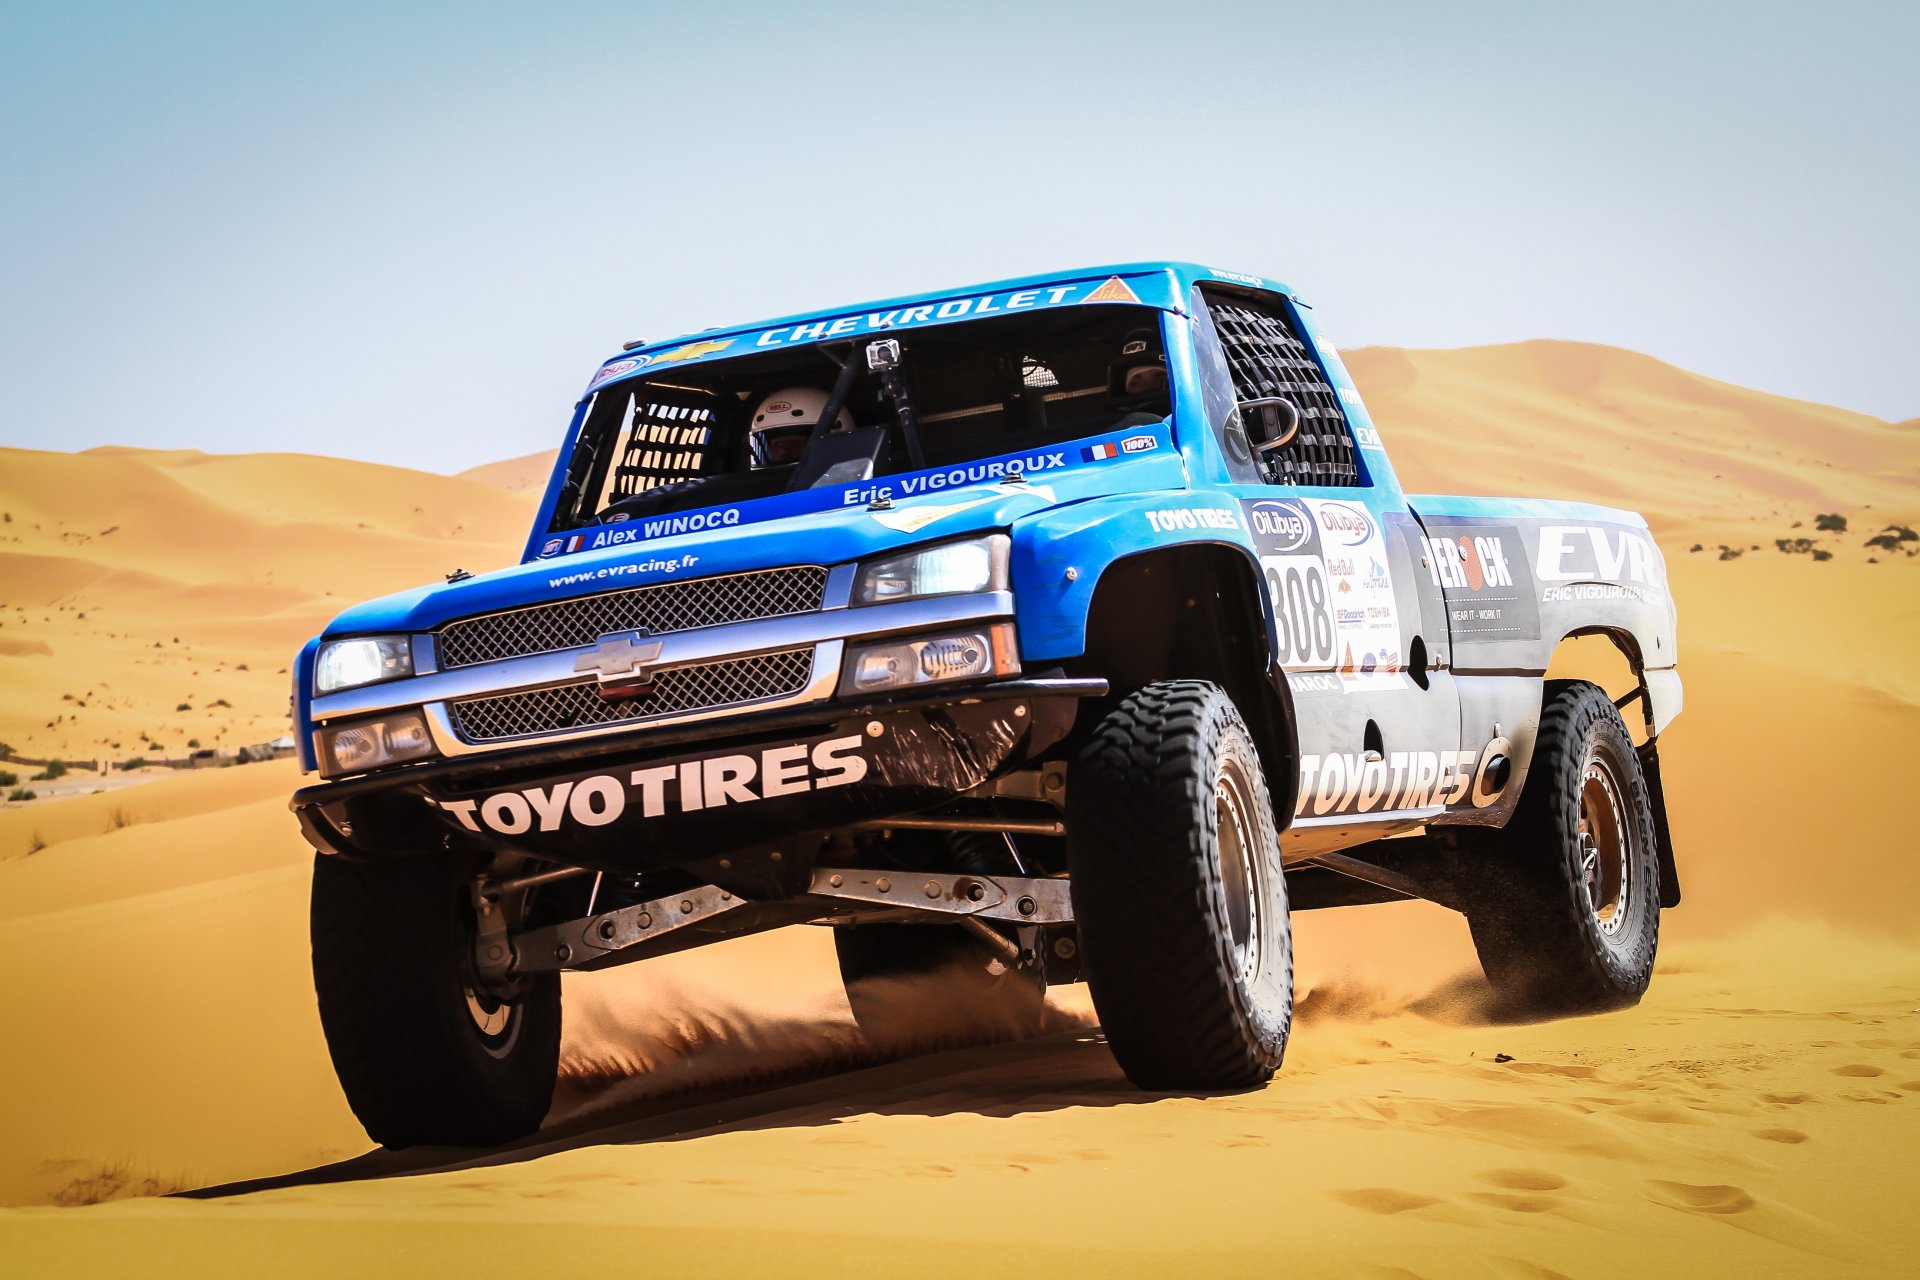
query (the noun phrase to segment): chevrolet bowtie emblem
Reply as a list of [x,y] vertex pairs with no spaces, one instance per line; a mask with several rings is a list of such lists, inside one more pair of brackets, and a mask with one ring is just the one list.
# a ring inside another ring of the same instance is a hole
[[599,694],[608,698],[634,697],[652,692],[656,675],[649,668],[659,659],[664,647],[663,641],[645,638],[643,631],[601,636],[592,652],[576,658],[575,671],[583,673],[592,672],[597,678]]

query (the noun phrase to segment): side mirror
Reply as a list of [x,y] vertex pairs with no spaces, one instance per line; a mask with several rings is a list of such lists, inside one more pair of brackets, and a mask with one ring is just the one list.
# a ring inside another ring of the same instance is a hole
[[1299,432],[1301,418],[1298,407],[1290,400],[1283,397],[1269,397],[1238,402],[1237,408],[1248,421],[1256,452],[1264,455],[1280,449],[1292,442]]

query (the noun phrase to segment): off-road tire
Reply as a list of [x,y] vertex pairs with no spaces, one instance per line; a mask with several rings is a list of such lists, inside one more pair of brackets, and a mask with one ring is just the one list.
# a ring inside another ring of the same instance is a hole
[[1652,977],[1660,923],[1659,859],[1651,803],[1644,773],[1619,713],[1603,689],[1583,681],[1553,681],[1546,684],[1542,716],[1524,791],[1512,821],[1502,830],[1470,834],[1461,852],[1462,903],[1486,977],[1516,1012],[1583,1014],[1637,1003]]
[[557,1071],[561,1018],[558,974],[526,977],[511,1001],[472,995],[473,910],[469,896],[470,868],[464,861],[436,856],[408,857],[388,863],[359,863],[321,854],[315,861],[310,920],[314,977],[320,1015],[332,1062],[351,1108],[372,1138],[389,1149],[418,1145],[495,1145],[537,1130],[551,1102]]
[[1043,1025],[1046,982],[1043,953],[1021,968],[994,964],[995,956],[985,943],[960,926],[879,923],[836,927],[833,931],[841,975],[854,1020],[869,1040],[897,1047],[928,1049],[1035,1034]]
[[1203,681],[1167,681],[1134,691],[1102,719],[1071,762],[1068,778],[1068,858],[1084,973],[1109,1046],[1130,1080],[1146,1090],[1213,1091],[1255,1086],[1270,1078],[1283,1059],[1292,1016],[1292,957],[1288,906],[1269,791],[1254,742],[1232,700],[1217,686]]

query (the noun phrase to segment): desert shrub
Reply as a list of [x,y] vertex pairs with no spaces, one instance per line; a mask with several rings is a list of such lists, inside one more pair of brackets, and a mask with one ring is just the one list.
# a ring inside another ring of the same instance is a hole
[[65,776],[68,771],[63,761],[56,759],[49,761],[42,772],[33,776],[33,780],[37,781],[48,780],[55,780]]
[[178,712],[185,712],[193,710],[190,704],[184,702],[177,705],[175,710]]
[[1816,516],[1815,523],[1816,530],[1830,532],[1846,532],[1848,525],[1848,521],[1845,515],[1837,514],[1821,514]]
[[123,762],[120,767],[124,770],[130,771],[140,769],[146,767],[150,762],[143,757],[134,757]]
[[1867,540],[1864,545],[1868,547],[1877,547],[1886,549],[1891,551],[1899,549],[1899,537],[1891,532],[1879,534]]
[[110,829],[122,829],[131,825],[131,819],[123,806],[115,806],[110,810],[109,817]]
[[0,787],[12,787],[18,784],[19,780],[18,775],[10,771],[4,770],[0,770]]
[[186,745],[191,749],[197,749],[201,747],[201,743],[199,739],[195,738],[190,738]]
[[28,801],[36,799],[36,793],[27,788],[16,787],[8,794],[8,800],[13,802]]
[[1832,559],[1833,553],[1830,551],[1822,549],[1816,549],[1811,552],[1812,557],[1816,562],[1825,561]]

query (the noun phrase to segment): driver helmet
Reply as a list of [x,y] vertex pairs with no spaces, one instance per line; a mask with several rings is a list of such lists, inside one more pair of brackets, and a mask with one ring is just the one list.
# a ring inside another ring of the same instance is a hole
[[1128,333],[1121,345],[1120,356],[1109,365],[1109,394],[1116,407],[1132,407],[1164,402],[1168,387],[1168,376],[1165,357],[1154,334],[1148,329],[1137,329]]
[[[827,406],[828,393],[812,386],[791,386],[767,395],[754,410],[750,423],[749,446],[752,466],[757,469],[788,465],[798,461]],[[843,407],[835,418],[836,429],[851,429],[855,420]]]

